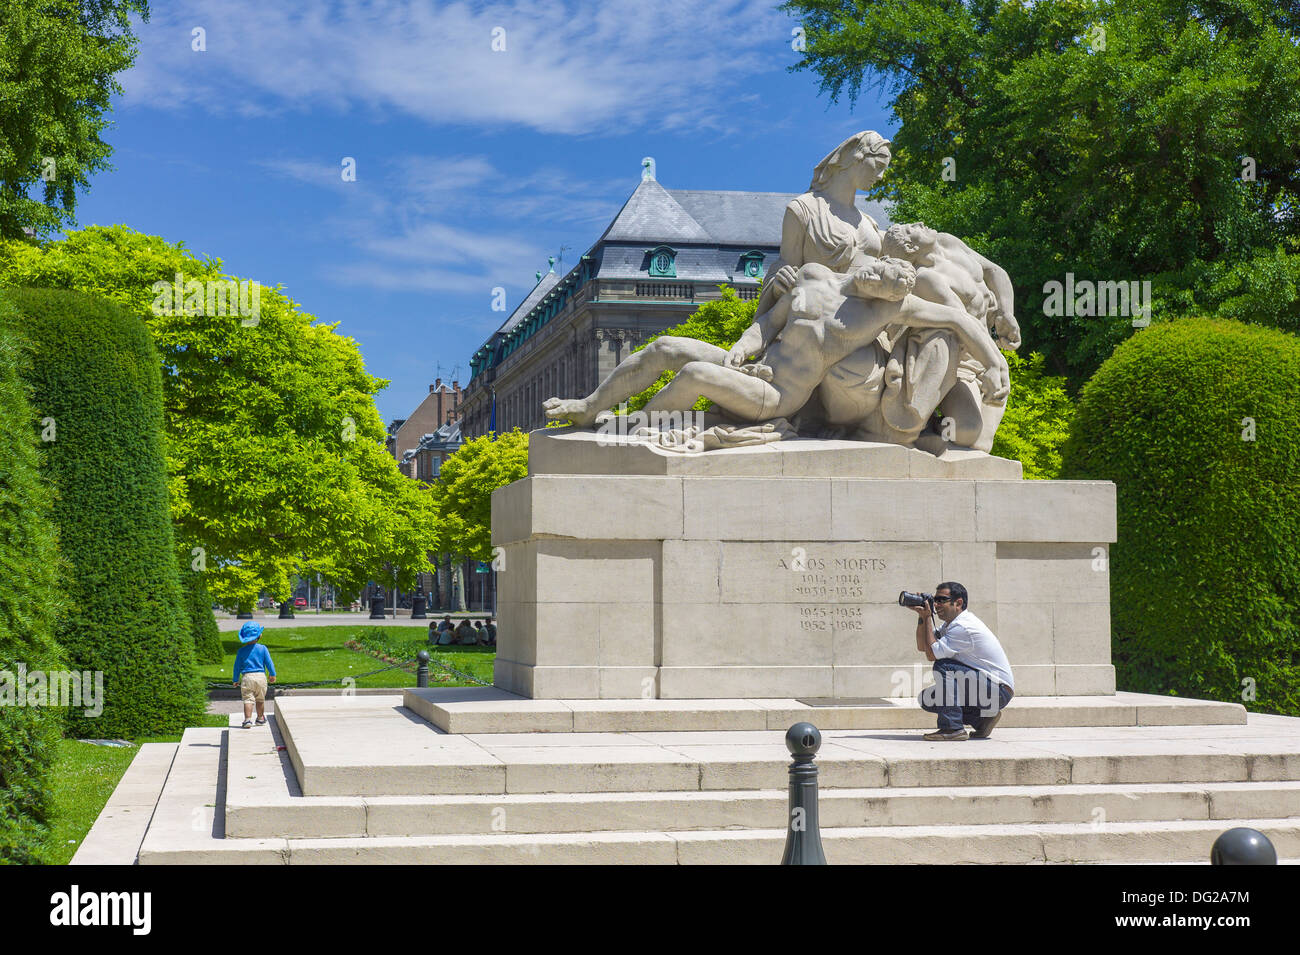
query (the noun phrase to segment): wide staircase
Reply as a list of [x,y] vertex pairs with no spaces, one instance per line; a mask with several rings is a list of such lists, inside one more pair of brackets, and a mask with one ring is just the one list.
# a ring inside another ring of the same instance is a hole
[[[1300,719],[1250,714],[1238,705],[1121,693],[1112,697],[1015,699],[991,739],[931,744],[920,738],[933,722],[913,701],[530,701],[496,691],[438,689],[383,696],[280,698],[269,727],[187,730],[171,761],[143,754],[122,785],[140,801],[145,771],[153,774],[157,799],[136,851],[139,864],[538,863],[778,863],[784,847],[789,756],[783,741],[787,726],[805,719],[823,730],[819,755],[821,836],[829,863],[1204,863],[1216,836],[1237,825],[1264,831],[1284,860],[1300,859]],[[109,804],[95,830],[122,818]],[[97,839],[94,830],[83,850],[89,862]]]

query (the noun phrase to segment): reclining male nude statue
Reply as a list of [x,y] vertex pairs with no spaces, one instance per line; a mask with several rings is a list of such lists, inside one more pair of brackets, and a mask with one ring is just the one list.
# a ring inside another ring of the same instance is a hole
[[[592,426],[601,412],[652,385],[666,369],[678,374],[645,405],[648,412],[686,412],[703,396],[737,422],[758,424],[788,417],[803,408],[831,367],[893,326],[942,329],[955,333],[962,346],[982,365],[978,386],[989,401],[1002,401],[1009,392],[1009,366],[984,326],[961,308],[928,301],[911,294],[918,275],[914,266],[900,258],[866,258],[849,273],[838,273],[816,262],[800,266],[793,288],[759,317],[730,350],[696,340],[665,335],[621,362],[590,396],[579,399],[550,398],[543,405],[547,418],[569,420],[578,425]],[[762,364],[745,364],[751,355],[762,355]]]

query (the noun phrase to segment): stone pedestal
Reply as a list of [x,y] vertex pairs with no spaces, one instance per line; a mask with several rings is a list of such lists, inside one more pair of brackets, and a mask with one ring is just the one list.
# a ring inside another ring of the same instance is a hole
[[1110,662],[1108,545],[1115,540],[1115,487],[1110,482],[1022,481],[1019,463],[970,452],[933,455],[892,445],[805,439],[684,456],[590,432],[549,430],[531,433],[530,475],[493,494],[493,543],[505,549],[499,575],[499,641],[494,683],[500,688],[537,699],[867,698],[916,694],[930,667],[915,647],[915,614],[896,605],[899,590],[931,590],[941,579],[962,582],[971,594],[971,610],[995,631],[1008,652],[1020,696],[1113,694],[1114,672]]

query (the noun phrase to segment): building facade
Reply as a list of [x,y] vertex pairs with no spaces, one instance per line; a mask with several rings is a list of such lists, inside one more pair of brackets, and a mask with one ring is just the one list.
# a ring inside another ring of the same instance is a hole
[[[438,378],[429,387],[429,392],[408,418],[396,419],[388,425],[387,447],[407,477],[421,477],[413,471],[419,462],[436,467],[433,472],[435,477],[443,455],[438,456],[431,446],[425,448],[423,458],[417,461],[416,450],[429,439],[449,424],[459,421],[464,393],[458,381],[453,381],[450,387]],[[436,455],[436,465],[431,464]],[[454,446],[446,454],[454,452]]]
[[[519,427],[527,432],[545,426],[542,404],[549,397],[580,397],[590,393],[615,366],[648,338],[686,320],[702,303],[721,297],[719,285],[733,286],[741,298],[757,298],[762,276],[778,257],[784,209],[795,194],[666,189],[655,180],[651,166],[608,228],[568,272],[538,273],[536,285],[471,359],[471,379],[464,393],[461,420],[466,439]],[[880,205],[858,198],[859,207],[884,227],[889,223]]]

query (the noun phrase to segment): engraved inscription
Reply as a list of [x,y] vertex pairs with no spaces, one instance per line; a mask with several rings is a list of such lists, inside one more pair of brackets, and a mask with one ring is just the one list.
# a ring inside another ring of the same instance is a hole
[[866,577],[873,573],[884,573],[889,567],[884,558],[865,556],[837,557],[828,558],[800,553],[797,567],[783,559],[777,559],[780,569],[791,570],[789,587],[793,596],[802,599],[798,607],[800,630],[806,632],[860,632],[864,631],[863,608],[860,603],[866,599]]

